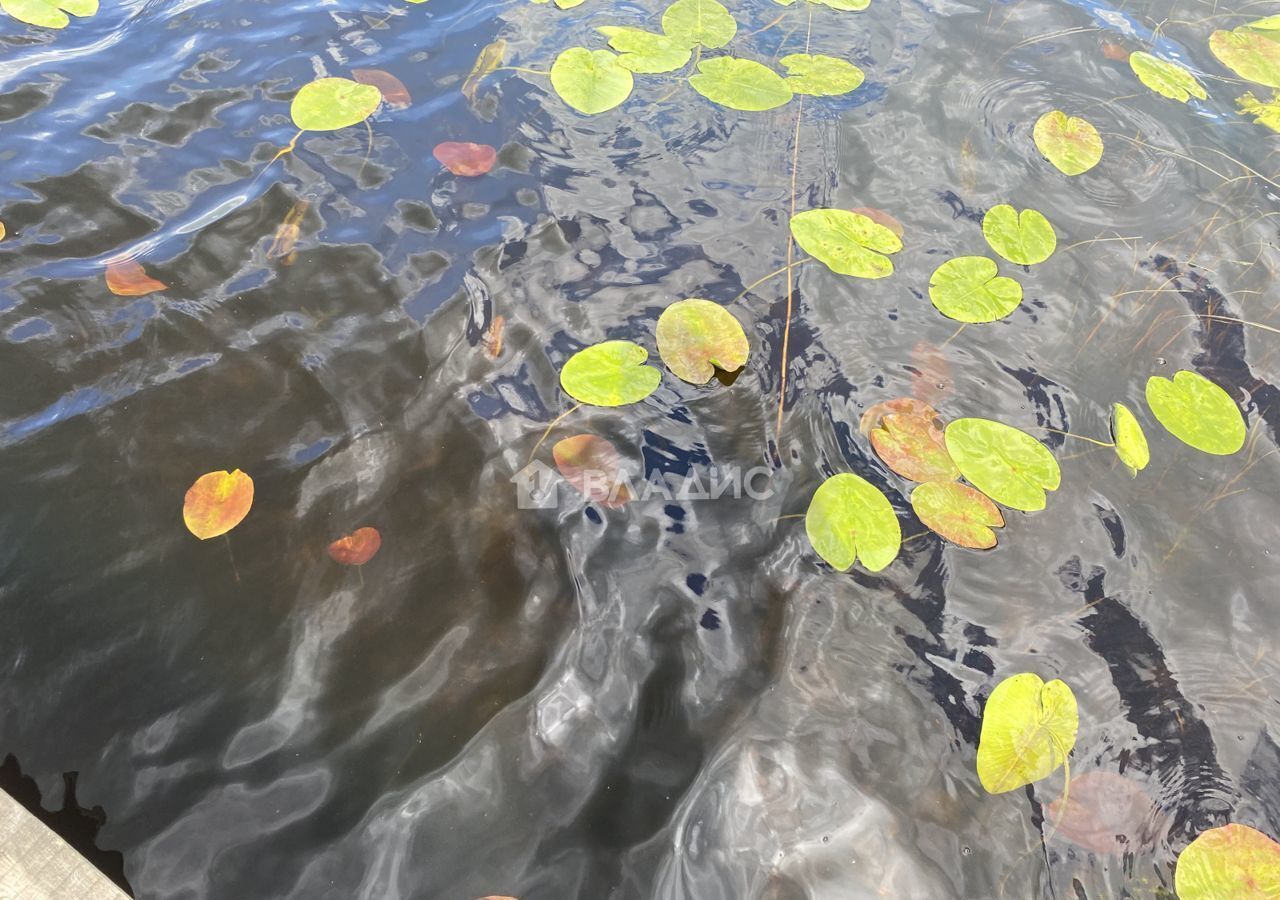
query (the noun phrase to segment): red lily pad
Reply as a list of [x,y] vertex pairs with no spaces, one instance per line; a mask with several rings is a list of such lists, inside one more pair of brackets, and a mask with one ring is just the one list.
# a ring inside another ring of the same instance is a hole
[[379,550],[381,543],[380,533],[375,528],[366,526],[358,529],[352,533],[331,543],[328,548],[329,556],[340,564],[360,566],[368,562]]
[[559,441],[553,446],[552,453],[558,469],[565,479],[590,501],[598,502],[610,509],[623,506],[632,499],[625,480],[621,476],[621,455],[611,442],[595,435],[579,434]]
[[1049,819],[1056,831],[1078,846],[1099,854],[1120,855],[1153,846],[1157,839],[1163,823],[1163,816],[1148,793],[1133,780],[1112,772],[1092,771],[1071,780],[1064,805],[1062,798],[1048,804]]
[[435,157],[451,174],[462,176],[480,176],[489,172],[496,163],[497,155],[496,149],[490,145],[467,142],[444,142],[437,145],[432,152]]

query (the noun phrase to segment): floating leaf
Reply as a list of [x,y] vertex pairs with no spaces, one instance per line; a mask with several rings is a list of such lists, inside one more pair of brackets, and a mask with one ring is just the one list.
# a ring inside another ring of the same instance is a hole
[[361,566],[368,562],[379,550],[381,543],[381,536],[377,529],[367,525],[358,529],[352,533],[333,542],[327,548],[328,555],[335,561],[344,565]]
[[839,274],[874,279],[885,277],[893,273],[893,263],[884,254],[896,253],[902,249],[902,242],[891,230],[864,215],[842,209],[814,209],[795,214],[790,223],[791,233],[801,248]]
[[710,50],[725,46],[736,35],[737,23],[726,8],[716,0],[677,0],[664,11],[661,21],[664,33],[673,39],[690,47],[700,44]]
[[1185,103],[1192,97],[1206,100],[1207,94],[1204,88],[1188,70],[1181,65],[1160,59],[1144,51],[1137,51],[1128,56],[1131,68],[1143,84],[1160,95]]
[[[845,11],[861,11],[867,9],[870,4],[870,0],[808,0],[816,5],[823,5],[836,10]],[[779,5],[788,6],[794,4],[795,0],[775,0]]]
[[92,16],[98,11],[99,5],[98,0],[0,0],[0,8],[14,18],[26,23],[38,26],[58,29],[66,27],[70,21],[68,13],[80,17]]
[[1210,37],[1209,46],[1214,55],[1226,66],[1243,79],[1274,88],[1280,88],[1280,42],[1275,41],[1275,35],[1268,31],[1251,30],[1246,28],[1232,31],[1215,30]]
[[[584,0],[555,0],[555,5],[561,10],[574,8],[584,2]],[[533,2],[541,4],[549,2],[549,0],[533,0]]]
[[266,254],[269,259],[281,259],[283,265],[290,265],[293,261],[296,244],[300,234],[301,223],[309,206],[309,201],[302,199],[298,199],[287,214],[281,225],[277,228]]
[[1100,45],[1104,58],[1114,61],[1126,61],[1131,52],[1125,45],[1113,42],[1104,42]]
[[352,76],[355,81],[378,88],[382,96],[383,101],[393,108],[405,108],[411,105],[411,97],[407,88],[397,77],[382,69],[367,69],[361,68],[352,70]]
[[1236,104],[1242,114],[1254,116],[1256,124],[1260,124],[1280,133],[1280,91],[1273,91],[1271,100],[1267,102],[1260,101],[1250,91],[1238,98]]
[[114,294],[121,296],[142,296],[157,291],[167,290],[167,285],[147,275],[141,264],[134,260],[120,260],[106,264],[105,278],[108,289]]
[[585,114],[594,115],[616,107],[628,98],[633,87],[633,73],[621,65],[616,55],[606,50],[592,51],[582,47],[575,47],[564,51],[556,58],[549,72],[553,88],[568,105]]
[[1157,376],[1149,377],[1145,391],[1146,399],[1157,420],[1174,436],[1185,443],[1204,452],[1217,455],[1230,455],[1242,448],[1246,435],[1246,428],[1240,409],[1225,390],[1200,374],[1186,370],[1175,372],[1172,380]]
[[998,544],[994,529],[1005,525],[1001,512],[985,495],[970,486],[951,481],[935,481],[921,484],[914,489],[910,498],[913,509],[923,524],[946,539],[960,546],[973,549],[990,549]]
[[1163,817],[1147,792],[1131,779],[1106,771],[1094,771],[1072,778],[1063,798],[1049,803],[1046,808],[1055,833],[1060,834],[1078,846],[1096,853],[1120,855],[1137,852],[1153,845]]
[[928,341],[919,341],[911,351],[912,391],[913,395],[931,403],[943,398],[951,392],[954,383],[945,349]]
[[462,176],[481,176],[490,171],[496,162],[498,152],[491,145],[466,142],[442,142],[433,148],[433,156],[452,174]]
[[671,371],[684,381],[696,384],[706,384],[714,375],[716,369],[728,372],[736,371],[745,365],[749,351],[747,338],[739,321],[723,306],[706,300],[686,299],[670,305],[660,316],[656,326],[656,338],[659,355]]
[[1060,484],[1060,471],[1057,461],[1046,447],[1032,436],[1014,427],[992,420],[977,418],[963,418],[952,421],[945,430],[946,445],[962,476],[993,500],[1010,508],[1026,511],[1042,510],[1046,503],[1045,491],[1055,490]]
[[476,93],[482,80],[497,69],[502,64],[507,47],[506,40],[498,39],[486,45],[479,54],[461,89],[461,93],[470,102],[474,102]]
[[484,338],[485,351],[487,358],[496,359],[501,353],[503,345],[503,337],[505,322],[505,317],[501,315],[495,315],[492,320]]
[[1009,315],[1019,304],[1022,298],[1022,287],[1014,279],[998,275],[998,264],[988,257],[965,256],[951,259],[941,264],[931,277],[929,291],[931,301],[938,310],[950,318],[967,323],[984,323],[994,321]]
[[1262,832],[1243,824],[1227,824],[1203,832],[1182,851],[1176,862],[1175,887],[1179,900],[1274,900],[1280,896],[1280,845]]
[[358,124],[363,121],[377,109],[382,100],[382,93],[377,87],[343,78],[328,77],[316,80],[302,87],[294,97],[290,110],[291,118],[298,129],[305,131],[332,131]]
[[878,424],[870,432],[870,441],[876,453],[892,470],[906,479],[919,482],[948,481],[958,478],[959,473],[946,448],[942,430],[938,427],[935,415],[927,415],[892,412],[883,416]]
[[932,420],[938,418],[938,414],[928,403],[912,397],[901,397],[875,404],[866,410],[860,418],[859,427],[862,434],[869,436],[873,430],[879,427],[884,417],[891,413],[898,413],[928,417]]
[[983,787],[991,794],[1007,792],[1042,779],[1064,764],[1075,743],[1078,730],[1078,714],[1076,700],[1070,688],[1059,679],[1045,683],[1035,673],[1022,673],[1006,678],[993,690],[984,707],[977,757],[977,771]]
[[632,72],[646,74],[655,74],[669,72],[684,67],[690,59],[692,51],[689,45],[666,35],[629,27],[604,26],[596,29],[608,38],[610,46],[619,53],[618,63]]
[[1033,138],[1038,149],[1054,166],[1067,175],[1072,176],[1081,174],[1091,169],[1100,161],[1103,154],[1103,142],[1096,128],[1084,118],[1066,116],[1061,110],[1053,110],[1041,116],[1033,128]]
[[869,207],[859,207],[849,210],[854,213],[862,215],[883,226],[900,238],[904,235],[904,227],[895,217],[882,210]]
[[186,493],[183,506],[183,519],[188,530],[198,538],[204,540],[227,533],[242,521],[250,510],[254,494],[253,480],[247,474],[238,469],[233,471],[217,471],[204,474],[195,481]]
[[1049,258],[1056,248],[1056,237],[1052,227],[1043,214],[1033,209],[1025,209],[1019,214],[1012,205],[1002,204],[990,209],[984,217],[982,226],[984,236],[995,252],[1011,262],[1022,265],[1032,265],[1040,263]]
[[805,523],[807,535],[813,548],[823,560],[839,571],[848,571],[859,557],[868,570],[874,572],[882,570],[896,558],[901,545],[901,532],[895,513],[887,498],[870,483],[856,475],[845,473],[830,477],[817,489],[806,512]]
[[1116,452],[1121,460],[1130,470],[1131,474],[1135,475],[1147,466],[1150,460],[1149,446],[1144,432],[1136,417],[1125,404],[1116,402],[1112,408],[1111,430]]
[[821,96],[832,96],[847,93],[862,85],[865,75],[859,67],[842,59],[824,55],[810,54],[789,54],[778,61],[788,73],[786,83],[794,93]]
[[553,447],[552,452],[556,465],[562,476],[590,501],[612,508],[620,508],[632,499],[626,480],[621,475],[621,456],[612,442],[595,435],[581,434],[560,440]]
[[629,341],[611,340],[594,345],[577,352],[566,362],[561,372],[561,384],[566,393],[583,404],[606,407],[622,406],[642,400],[656,390],[661,379],[660,371],[645,364],[649,353],[642,347]]
[[698,74],[689,77],[690,84],[699,93],[716,103],[733,109],[745,111],[762,111],[786,104],[794,94],[784,79],[771,69],[755,61],[725,56],[700,61]]
[[1280,16],[1271,16],[1239,26],[1239,29],[1271,33],[1280,32]]

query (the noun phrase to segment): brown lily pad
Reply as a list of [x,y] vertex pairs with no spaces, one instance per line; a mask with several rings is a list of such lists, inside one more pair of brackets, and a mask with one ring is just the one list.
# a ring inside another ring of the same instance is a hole
[[916,514],[926,526],[953,543],[970,549],[989,549],[996,546],[997,538],[993,529],[1005,525],[1001,512],[989,498],[974,488],[957,482],[931,482],[916,486],[911,495],[911,504]]

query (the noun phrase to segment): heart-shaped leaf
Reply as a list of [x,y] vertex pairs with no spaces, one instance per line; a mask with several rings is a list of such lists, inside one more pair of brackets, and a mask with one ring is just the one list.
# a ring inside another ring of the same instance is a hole
[[1160,59],[1144,51],[1138,51],[1130,54],[1129,61],[1131,68],[1143,84],[1153,91],[1168,98],[1187,103],[1192,96],[1198,99],[1207,99],[1206,90],[1187,69],[1178,64]]
[[977,757],[977,771],[983,787],[991,794],[1007,792],[1042,779],[1063,765],[1075,744],[1079,725],[1076,699],[1070,688],[1059,679],[1046,683],[1035,673],[1022,673],[1006,678],[993,690],[984,707]]
[[716,0],[677,0],[664,11],[661,21],[664,33],[671,38],[690,47],[700,44],[705,48],[714,49],[725,46],[736,33],[737,25],[729,11]]
[[945,430],[946,445],[962,476],[994,501],[1011,508],[1026,511],[1042,510],[1046,503],[1045,492],[1057,489],[1060,482],[1060,471],[1057,461],[1046,447],[1032,436],[1014,427],[992,420],[977,418],[963,418],[952,421]]
[[872,446],[879,457],[896,473],[909,480],[920,482],[955,480],[960,474],[947,450],[942,430],[938,427],[935,415],[926,415],[891,412],[882,417],[869,435]]
[[622,476],[621,456],[615,446],[608,440],[591,434],[580,434],[560,440],[553,447],[552,452],[556,465],[562,476],[590,501],[598,502],[609,508],[620,508],[632,499],[627,479]]
[[67,13],[79,17],[93,16],[98,11],[99,5],[98,0],[0,0],[0,7],[9,15],[23,22],[37,26],[58,29],[66,27],[70,21]]
[[1233,31],[1216,30],[1210,37],[1209,45],[1212,52],[1222,63],[1243,79],[1274,88],[1280,88],[1280,43],[1275,38],[1275,32],[1239,28]]
[[1049,162],[1065,174],[1071,176],[1079,175],[1093,168],[1101,159],[1104,150],[1102,140],[1094,125],[1082,118],[1069,116],[1060,110],[1053,110],[1041,116],[1033,128],[1033,138],[1036,146]]
[[561,384],[566,393],[583,404],[606,407],[616,407],[640,401],[650,395],[659,385],[661,378],[659,370],[645,364],[649,354],[644,348],[632,342],[620,340],[610,340],[588,347],[572,355],[561,370]]
[[227,533],[243,520],[252,506],[254,491],[253,480],[239,469],[231,471],[216,471],[207,473],[199,477],[186,492],[183,505],[183,520],[189,531],[199,539],[204,540]]
[[989,549],[996,546],[997,538],[993,528],[1003,527],[1005,523],[1001,512],[985,495],[970,486],[954,482],[933,481],[921,484],[914,489],[910,499],[914,511],[923,524],[943,537],[960,546],[973,549]]
[[749,111],[763,111],[783,105],[792,98],[792,90],[784,79],[770,68],[754,61],[725,56],[700,61],[698,74],[690,76],[689,83],[699,93],[716,103],[736,110]]
[[1021,265],[1033,265],[1047,260],[1056,248],[1056,237],[1052,227],[1044,215],[1033,209],[1026,209],[1019,213],[1011,205],[1001,204],[990,209],[984,217],[982,226],[984,236],[995,252],[1011,262]]
[[821,96],[840,95],[854,90],[862,84],[865,76],[859,67],[842,59],[819,54],[791,54],[778,60],[787,72],[786,83],[794,93]]
[[864,215],[843,209],[815,209],[798,213],[791,219],[790,230],[797,243],[805,251],[839,274],[872,279],[887,277],[893,272],[893,263],[884,254],[896,253],[902,249],[902,242],[891,230]]
[[665,73],[681,68],[687,64],[692,52],[688,44],[664,34],[658,34],[633,27],[604,26],[596,29],[608,38],[610,47],[619,53],[618,63],[633,72],[647,74]]
[[1136,417],[1125,404],[1116,402],[1112,408],[1111,430],[1116,452],[1121,461],[1128,467],[1132,475],[1135,475],[1149,464],[1150,458],[1149,446],[1144,432]]
[[106,284],[111,293],[120,296],[143,296],[153,292],[167,290],[167,285],[149,276],[145,271],[142,265],[135,260],[124,259],[107,263],[105,274]]
[[362,122],[377,109],[382,100],[382,94],[378,87],[343,78],[330,77],[316,80],[302,87],[295,96],[291,104],[290,113],[296,127],[304,131],[329,131],[341,129]]
[[1014,279],[998,275],[998,264],[988,257],[965,256],[946,261],[937,268],[930,279],[929,293],[932,304],[947,317],[966,323],[986,323],[1006,317],[1018,306],[1022,298],[1022,287]]
[[343,565],[360,566],[368,562],[378,551],[381,545],[381,536],[377,529],[367,525],[358,529],[350,534],[331,543],[327,549],[329,556],[335,561]]
[[901,531],[892,507],[886,497],[867,481],[853,474],[845,473],[829,477],[815,492],[805,516],[806,532],[812,547],[823,560],[839,571],[847,571],[860,558],[864,567],[873,572],[882,570],[896,558],[901,544]]
[[1200,374],[1186,370],[1175,372],[1172,380],[1157,376],[1149,378],[1145,391],[1147,402],[1158,421],[1172,434],[1185,443],[1204,452],[1217,455],[1231,455],[1243,446],[1246,435],[1246,426],[1239,408],[1224,389]]
[[925,416],[932,420],[938,419],[938,414],[934,408],[927,403],[912,397],[902,397],[876,403],[866,410],[860,418],[859,425],[860,432],[864,435],[869,436],[873,430],[879,427],[885,416],[891,413],[900,413],[911,415]]
[[697,299],[685,299],[670,305],[659,318],[656,328],[656,338],[659,355],[671,371],[684,381],[696,384],[706,384],[714,375],[716,369],[728,372],[736,371],[745,365],[749,351],[747,338],[739,321],[725,308],[713,302]]
[[433,155],[451,174],[471,177],[484,175],[492,169],[497,159],[497,150],[490,145],[467,142],[442,142],[433,148]]
[[618,106],[630,95],[634,82],[632,72],[621,65],[617,56],[609,51],[574,47],[559,53],[550,70],[551,85],[556,92],[569,106],[587,115],[594,115]]
[[1095,853],[1119,856],[1153,846],[1163,822],[1163,816],[1148,793],[1132,779],[1108,771],[1092,771],[1071,779],[1065,798],[1047,804],[1048,818],[1054,830],[1078,846]]
[[1273,91],[1271,100],[1266,102],[1260,100],[1251,93],[1247,92],[1236,100],[1237,106],[1242,114],[1252,116],[1257,124],[1260,124],[1280,133],[1280,91]]
[[1179,900],[1272,900],[1280,896],[1280,844],[1258,830],[1242,824],[1229,824],[1204,831],[1182,851],[1176,862],[1175,887]]
[[411,97],[407,88],[398,78],[385,70],[357,68],[352,70],[352,77],[357,82],[377,87],[382,95],[383,101],[393,108],[405,108],[411,105]]
[[470,102],[474,102],[481,83],[486,77],[494,72],[503,62],[507,48],[507,42],[503,39],[498,39],[486,45],[478,55],[470,71],[461,88],[461,93]]

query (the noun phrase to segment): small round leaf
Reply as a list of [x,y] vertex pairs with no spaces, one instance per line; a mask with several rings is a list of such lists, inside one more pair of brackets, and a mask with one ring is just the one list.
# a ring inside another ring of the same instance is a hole
[[1202,100],[1207,98],[1207,91],[1186,68],[1178,64],[1160,59],[1144,51],[1138,51],[1130,54],[1129,61],[1131,68],[1143,84],[1160,95],[1182,102],[1187,102],[1192,96]]
[[840,209],[815,209],[798,213],[791,219],[790,230],[800,247],[839,274],[872,279],[883,278],[893,273],[893,263],[884,254],[896,253],[902,249],[902,242],[891,230],[862,214]]
[[591,50],[581,47],[574,47],[559,53],[550,70],[550,78],[553,89],[570,106],[586,115],[594,115],[619,106],[630,94],[634,84],[632,72],[621,65],[617,56],[606,50]]
[[699,93],[716,103],[733,109],[745,111],[763,111],[783,105],[793,97],[793,91],[784,79],[771,69],[754,61],[725,56],[702,60],[699,64],[699,73],[689,77],[689,84]]
[[363,121],[377,109],[382,100],[382,94],[378,87],[343,78],[330,77],[319,79],[303,86],[292,100],[290,111],[291,117],[297,128],[304,131],[333,131],[357,124]]
[[806,532],[812,547],[823,560],[839,571],[848,571],[859,557],[868,570],[874,572],[882,570],[896,558],[901,544],[901,532],[894,510],[885,495],[864,479],[852,474],[845,473],[829,477],[815,492],[805,516]]
[[232,471],[216,471],[207,473],[199,477],[186,492],[183,505],[183,520],[189,531],[199,539],[204,540],[227,533],[243,520],[251,508],[254,494],[254,486],[251,477],[237,468]]
[[1149,445],[1142,427],[1134,414],[1125,404],[1117,402],[1112,408],[1111,430],[1116,452],[1121,461],[1129,468],[1131,474],[1135,475],[1149,464],[1150,458]]
[[1060,484],[1060,471],[1057,461],[1046,447],[1032,436],[1014,427],[992,420],[977,418],[963,418],[952,421],[945,430],[946,445],[962,476],[993,500],[1007,507],[1025,511],[1043,510],[1046,503],[1045,491],[1055,490]]
[[960,483],[935,481],[921,484],[914,489],[910,498],[913,509],[923,524],[951,542],[963,547],[974,549],[989,549],[996,546],[997,538],[993,528],[1004,527],[1003,515],[991,500],[974,488]]
[[993,690],[984,707],[977,757],[977,772],[984,789],[993,794],[1007,792],[1042,779],[1063,765],[1075,743],[1079,726],[1077,703],[1072,690],[1063,682],[1056,679],[1046,683],[1035,673],[1022,673],[1006,678]]
[[1176,862],[1175,887],[1179,900],[1273,900],[1280,895],[1280,845],[1262,832],[1243,824],[1229,824],[1204,831],[1181,852]]
[[685,299],[670,305],[659,318],[656,328],[658,354],[671,371],[684,381],[696,384],[706,384],[714,375],[716,369],[731,372],[741,368],[746,362],[749,351],[748,341],[740,322],[721,305],[701,299]]
[[332,542],[327,549],[328,554],[334,561],[344,565],[361,566],[368,562],[378,551],[381,545],[381,536],[377,529],[369,525],[358,529],[350,534]]
[[1038,149],[1052,164],[1066,175],[1073,176],[1081,174],[1091,169],[1100,161],[1103,154],[1103,142],[1096,128],[1084,118],[1068,116],[1060,110],[1054,110],[1041,116],[1033,128],[1033,138]]
[[616,407],[640,401],[650,395],[659,385],[661,378],[659,370],[645,364],[649,354],[644,348],[632,342],[620,340],[612,340],[593,345],[575,353],[565,364],[561,372],[561,384],[566,393],[583,404],[605,407]]
[[984,217],[982,226],[984,236],[995,252],[1011,262],[1022,265],[1032,265],[1040,263],[1049,258],[1056,248],[1056,237],[1052,227],[1044,215],[1033,209],[1026,209],[1019,213],[1011,205],[1001,204],[990,209]]
[[1172,380],[1157,376],[1149,378],[1145,391],[1147,402],[1158,421],[1174,436],[1185,443],[1204,452],[1217,455],[1231,455],[1244,446],[1246,427],[1240,410],[1225,390],[1200,374],[1186,370],[1175,372]]
[[853,91],[863,83],[865,75],[860,68],[845,60],[820,54],[791,54],[778,60],[788,73],[786,83],[794,93],[821,96],[839,95]]
[[967,323],[985,323],[1003,318],[1016,309],[1022,298],[1022,287],[1014,279],[999,275],[996,261],[986,257],[966,256],[950,259],[937,268],[930,279],[929,292],[931,301],[938,310],[950,318]]

